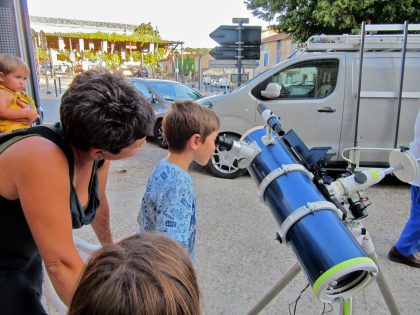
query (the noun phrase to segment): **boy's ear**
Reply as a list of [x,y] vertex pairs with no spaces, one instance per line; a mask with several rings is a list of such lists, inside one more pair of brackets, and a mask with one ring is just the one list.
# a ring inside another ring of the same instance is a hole
[[189,147],[193,149],[194,150],[196,150],[201,142],[201,136],[198,134],[193,134],[188,140],[187,142]]

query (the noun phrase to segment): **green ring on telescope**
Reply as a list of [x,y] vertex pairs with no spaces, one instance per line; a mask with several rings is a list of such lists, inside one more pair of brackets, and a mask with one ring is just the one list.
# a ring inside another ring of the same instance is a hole
[[366,263],[375,265],[374,261],[371,258],[367,257],[356,257],[358,258],[353,258],[340,263],[336,265],[329,269],[320,276],[315,282],[313,286],[313,292],[317,295],[318,290],[321,285],[328,279],[335,274],[350,267],[351,266],[357,265],[362,263],[366,265]]

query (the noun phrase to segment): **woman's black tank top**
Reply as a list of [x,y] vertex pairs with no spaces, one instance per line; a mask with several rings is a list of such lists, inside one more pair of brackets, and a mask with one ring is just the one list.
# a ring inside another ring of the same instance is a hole
[[[26,220],[19,200],[10,200],[0,197],[0,314],[46,314],[41,302],[42,292],[42,265],[40,256]],[[24,138],[31,136],[41,136],[55,143],[65,154],[69,163],[69,177],[72,184],[74,165],[72,151],[62,135],[60,124],[46,126],[38,126],[5,134],[0,136],[0,154],[9,146]],[[94,163],[89,190],[89,201],[85,209],[81,206],[74,188],[71,183],[70,204],[73,228],[77,228],[90,223],[94,218],[99,203],[97,169],[104,161]]]

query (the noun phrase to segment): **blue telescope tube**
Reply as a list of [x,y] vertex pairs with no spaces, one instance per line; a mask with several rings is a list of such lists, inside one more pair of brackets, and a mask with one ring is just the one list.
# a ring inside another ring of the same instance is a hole
[[[347,298],[353,296],[358,291],[369,284],[374,278],[378,271],[376,264],[368,256],[344,224],[335,211],[320,209],[309,214],[296,221],[287,232],[286,240],[295,253],[317,297],[324,302],[330,302],[340,297]],[[307,174],[301,171],[293,171],[282,175],[273,180],[266,188],[263,196],[266,203],[280,226],[294,210],[311,203],[326,200]],[[251,175],[259,186],[267,175],[283,165],[298,164],[298,162],[278,135],[273,134],[274,144],[264,144],[262,138],[266,134],[262,126],[260,129],[253,128],[241,138],[248,143],[256,143],[262,151],[255,157],[248,168]]]

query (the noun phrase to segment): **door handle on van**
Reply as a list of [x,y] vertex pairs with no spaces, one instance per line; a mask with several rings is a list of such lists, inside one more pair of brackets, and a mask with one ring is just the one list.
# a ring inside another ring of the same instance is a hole
[[330,107],[324,107],[320,109],[318,109],[318,112],[332,113],[336,111],[337,110]]

